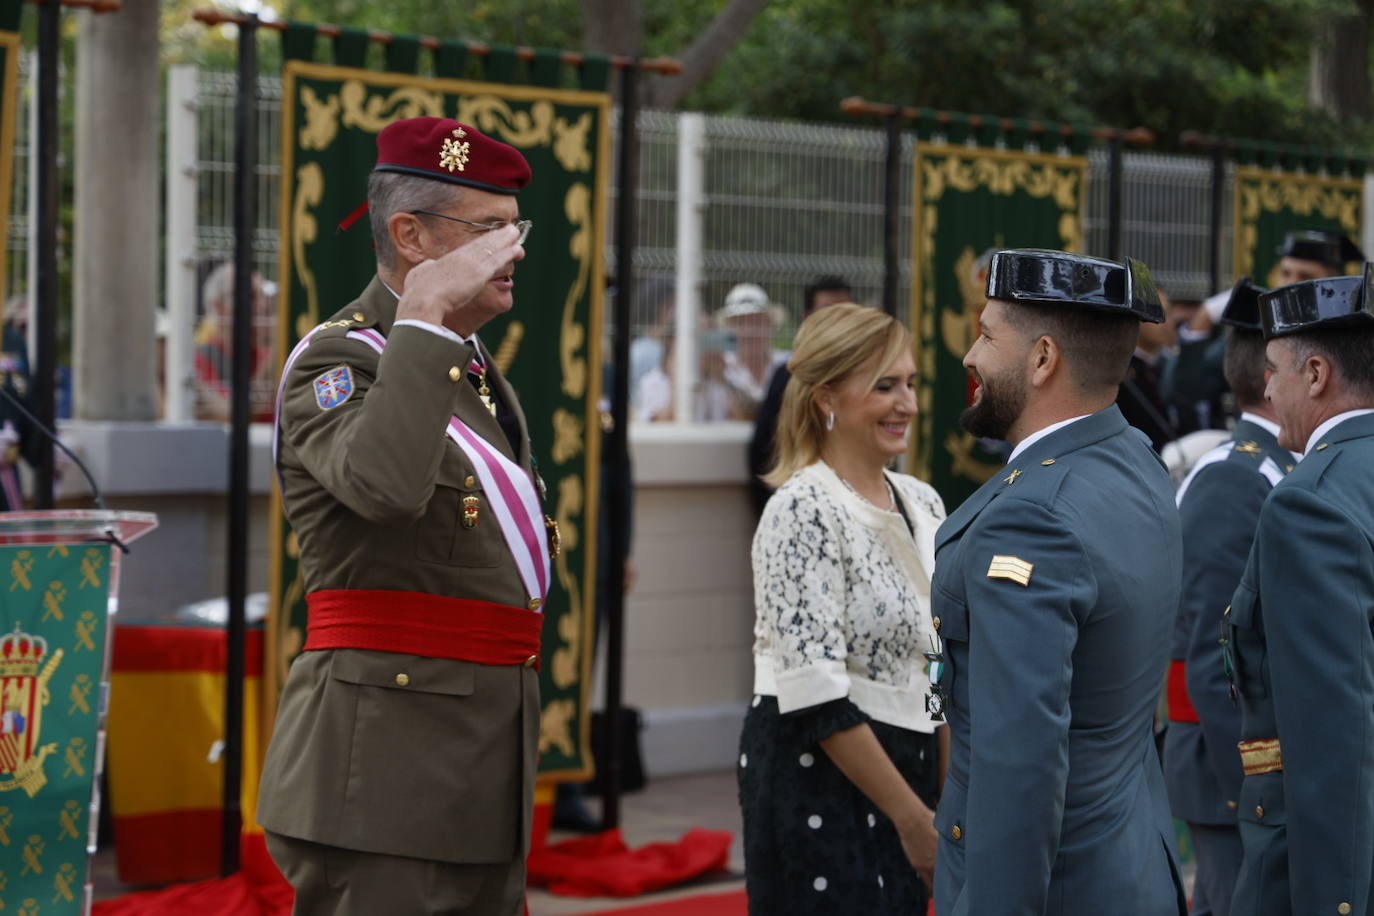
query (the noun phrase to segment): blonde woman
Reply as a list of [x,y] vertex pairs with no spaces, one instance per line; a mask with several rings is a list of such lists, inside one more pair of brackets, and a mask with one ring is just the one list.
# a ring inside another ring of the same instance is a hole
[[813,313],[799,329],[778,427],[777,463],[764,480],[778,488],[764,510],[752,547],[756,611],[754,654],[755,694],[744,724],[738,768],[750,916],[804,916],[811,913],[923,914],[938,841],[932,823],[939,777],[936,726],[928,709],[927,653],[937,649],[929,611],[934,532],[945,515],[940,497],[924,482],[885,469],[890,460],[906,452],[908,427],[917,413],[911,337],[899,323],[879,310],[842,303]]

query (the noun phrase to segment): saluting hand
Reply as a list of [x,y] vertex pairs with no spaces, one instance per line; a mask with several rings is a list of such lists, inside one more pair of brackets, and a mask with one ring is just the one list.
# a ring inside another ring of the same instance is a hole
[[511,273],[515,262],[524,257],[524,248],[518,244],[519,230],[512,224],[485,233],[437,258],[424,261],[414,266],[406,275],[404,289],[398,304],[396,319],[417,319],[445,326],[465,336],[473,333],[498,312],[482,302],[480,295],[488,284]]

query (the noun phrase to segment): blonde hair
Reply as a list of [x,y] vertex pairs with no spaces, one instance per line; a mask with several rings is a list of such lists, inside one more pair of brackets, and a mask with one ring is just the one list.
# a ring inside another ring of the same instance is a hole
[[785,389],[775,440],[775,460],[770,471],[761,478],[775,489],[799,470],[819,460],[826,430],[814,396],[819,389],[842,383],[876,357],[876,370],[867,385],[870,389],[903,351],[911,348],[911,335],[896,319],[877,309],[849,303],[841,303],[817,310],[802,323],[797,335],[793,354],[787,365],[792,374]]

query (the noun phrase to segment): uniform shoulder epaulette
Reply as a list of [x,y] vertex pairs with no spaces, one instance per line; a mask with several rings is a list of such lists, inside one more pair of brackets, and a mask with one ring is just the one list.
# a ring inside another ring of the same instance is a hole
[[1054,456],[1035,460],[1014,462],[998,472],[1006,494],[1015,497],[1048,504],[1054,501],[1061,486],[1069,471],[1069,463],[1059,462]]

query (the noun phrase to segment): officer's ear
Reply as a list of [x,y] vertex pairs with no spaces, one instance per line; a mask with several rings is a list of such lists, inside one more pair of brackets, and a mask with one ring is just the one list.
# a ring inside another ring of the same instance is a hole
[[1318,353],[1311,353],[1303,360],[1302,371],[1304,380],[1308,386],[1309,396],[1315,398],[1322,396],[1332,384],[1333,367],[1330,361],[1325,355]]
[[396,212],[388,219],[387,226],[394,248],[402,259],[412,265],[421,263],[428,259],[425,245],[427,230],[418,215],[405,212]]
[[1057,341],[1051,335],[1042,335],[1031,344],[1027,357],[1030,382],[1033,387],[1041,387],[1048,383],[1059,369],[1063,359],[1063,353]]

